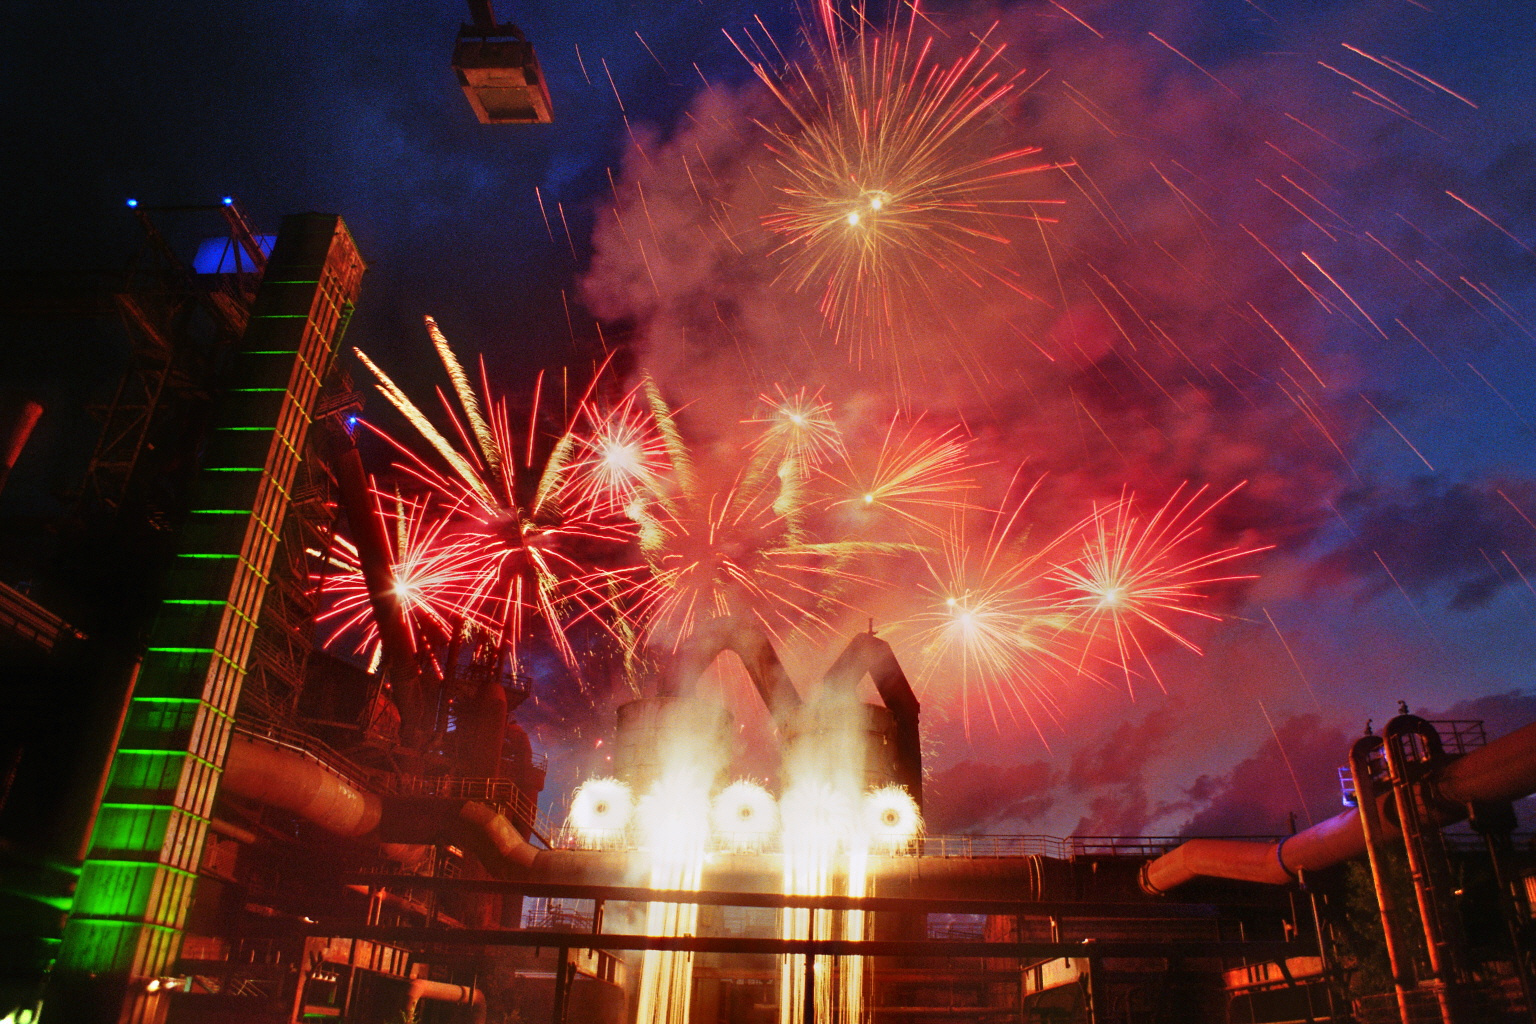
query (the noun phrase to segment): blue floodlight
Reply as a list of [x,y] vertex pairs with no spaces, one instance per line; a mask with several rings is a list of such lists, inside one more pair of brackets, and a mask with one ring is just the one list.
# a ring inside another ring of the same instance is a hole
[[223,205],[228,206],[232,206],[234,201],[233,198],[229,196],[224,196],[221,201]]
[[138,205],[138,200],[134,198],[130,198],[126,200],[126,204],[128,208],[136,208]]

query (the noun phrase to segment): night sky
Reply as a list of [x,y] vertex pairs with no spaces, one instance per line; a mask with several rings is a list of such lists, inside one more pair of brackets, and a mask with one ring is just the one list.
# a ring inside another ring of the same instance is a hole
[[[1019,86],[967,140],[979,153],[1031,145],[1059,169],[1018,178],[1016,188],[1054,222],[1008,220],[977,254],[1020,288],[978,287],[936,262],[898,339],[857,363],[828,333],[811,294],[788,287],[763,220],[777,202],[768,130],[779,112],[729,39],[776,39],[790,56],[802,51],[799,14],[789,3],[502,3],[536,46],[557,111],[553,126],[487,127],[476,123],[447,65],[462,6],[423,3],[74,5],[66,17],[41,4],[12,12],[4,74],[6,276],[14,283],[120,267],[138,232],[123,203],[207,203],[229,194],[269,233],[285,214],[313,209],[343,215],[370,267],[349,338],[425,399],[439,380],[420,318],[432,314],[464,357],[483,356],[504,393],[524,392],[536,370],[589,365],[603,338],[651,375],[684,414],[705,464],[740,448],[743,410],[773,388],[819,390],[852,438],[905,414],[931,436],[958,425],[971,437],[980,503],[1006,506],[1041,478],[1024,518],[1044,537],[1129,492],[1155,507],[1179,489],[1244,487],[1208,517],[1195,548],[1275,546],[1240,563],[1258,579],[1208,588],[1219,622],[1178,622],[1203,655],[1150,639],[1151,664],[1096,680],[1046,673],[1016,700],[966,693],[941,670],[923,682],[931,829],[1059,834],[1269,833],[1337,810],[1336,767],[1368,718],[1381,725],[1401,701],[1431,717],[1485,718],[1496,736],[1536,717],[1536,10],[1519,3],[1377,0],[1360,3],[936,3],[924,8],[937,62],[957,58],[985,38]],[[63,456],[87,429],[75,409],[110,385],[118,366],[109,345],[67,333],[6,338],[4,383],[46,395],[51,407],[5,501],[40,503],[73,472]],[[599,706],[577,739],[540,729],[566,785],[608,720]],[[907,594],[874,586],[850,608],[844,632],[900,620]],[[812,678],[837,651],[786,651],[799,678]],[[401,429],[376,396],[369,417]]]

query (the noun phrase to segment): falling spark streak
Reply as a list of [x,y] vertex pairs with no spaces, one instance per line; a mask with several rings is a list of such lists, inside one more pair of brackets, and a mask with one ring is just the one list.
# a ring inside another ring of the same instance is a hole
[[1327,312],[1331,314],[1339,311],[1337,307],[1330,303],[1315,289],[1307,282],[1277,253],[1255,233],[1245,225],[1239,224],[1240,228],[1246,233],[1276,261],[1310,296]]
[[1394,322],[1406,333],[1450,375],[1454,376],[1450,368],[1439,355],[1432,349],[1410,328],[1400,319],[1395,318]]
[[1460,279],[1498,310],[1523,334],[1536,341],[1536,336],[1510,305],[1490,287],[1484,283],[1473,283],[1463,275]]
[[1077,14],[1058,3],[1052,0],[1052,5],[1066,14],[1100,39],[1104,38],[1103,34],[1081,18]]
[[1531,582],[1520,568],[1509,555],[1507,551],[1501,550],[1501,554],[1533,595],[1536,596],[1536,587],[1533,587]]
[[[1389,97],[1349,74],[1322,61],[1317,61],[1319,65],[1366,91],[1376,98],[1375,102],[1389,111],[1412,121],[1408,109]],[[1358,93],[1353,94],[1370,101],[1370,97],[1362,96]]]
[[557,211],[559,214],[568,243],[573,260],[579,259],[570,226],[565,213],[562,202],[557,201]]
[[1358,397],[1368,406],[1391,428],[1404,443],[1432,472],[1436,469],[1401,430],[1363,394]]
[[599,58],[622,116],[627,114],[620,94],[610,69],[606,62],[606,58]]
[[1293,765],[1281,741],[1277,730],[1264,702],[1258,699],[1260,708],[1293,784],[1293,789],[1301,806],[1309,828],[1313,825],[1314,821],[1301,788]]
[[1532,429],[1532,425],[1504,395],[1493,384],[1474,364],[1468,361],[1467,365],[1473,372],[1508,409],[1521,424],[1529,430]]
[[1281,341],[1322,387],[1327,388],[1328,386],[1306,358],[1301,354],[1284,334],[1250,302],[1248,306]]
[[1374,56],[1348,43],[1341,43],[1342,47],[1402,77],[1426,90],[1437,89],[1474,109],[1479,109],[1477,104],[1433,79],[1426,76],[1409,66],[1393,59]]
[[1446,190],[1446,194],[1485,221],[1529,253],[1534,252],[1528,245],[1481,210],[1465,199],[1450,190]]
[[1531,526],[1533,530],[1536,530],[1536,522],[1513,502],[1514,501],[1500,489],[1496,488],[1495,493],[1505,500],[1521,519]]
[[1304,251],[1300,254],[1338,290],[1371,325],[1384,340],[1388,337],[1382,329],[1375,321],[1342,285],[1331,275],[1311,256]]
[[[1427,620],[1417,605],[1412,599],[1403,585],[1387,564],[1378,551],[1372,550],[1373,554],[1408,606],[1424,628],[1425,634],[1433,639],[1433,634]],[[1439,646],[1438,639],[1435,644]]]
[[1149,31],[1148,35],[1200,72],[1235,99],[1239,98],[1238,94],[1213,74],[1191,58],[1156,34]]
[[1288,207],[1306,220],[1331,241],[1337,242],[1337,237],[1320,223],[1304,211],[1297,205],[1267,183],[1259,179],[1255,179],[1256,183],[1268,191]]
[[1263,608],[1264,614],[1288,656],[1299,677],[1302,681],[1316,709],[1321,712],[1323,707],[1307,676],[1286,639],[1266,607]]
[[538,206],[549,238],[552,244],[555,242],[555,238],[539,186],[535,185],[534,189]]
[[1207,516],[1242,487],[1241,483],[1202,507],[1197,507],[1208,488],[1202,485],[1179,505],[1182,486],[1144,523],[1134,512],[1134,495],[1127,496],[1106,508],[1096,510],[1083,554],[1073,563],[1055,565],[1051,579],[1063,587],[1061,598],[1073,614],[1074,625],[1092,642],[1107,630],[1113,641],[1128,690],[1134,696],[1131,677],[1132,652],[1162,688],[1166,690],[1137,627],[1144,627],[1164,636],[1197,655],[1203,652],[1194,642],[1170,625],[1168,615],[1184,615],[1218,622],[1221,616],[1192,605],[1204,595],[1198,590],[1206,585],[1253,579],[1253,575],[1209,575],[1212,568],[1270,549],[1272,545],[1253,547],[1230,546],[1186,560],[1180,549],[1197,535]]
[[654,51],[640,33],[637,29],[634,33],[636,37],[664,74],[668,74],[668,70]]
[[1352,227],[1348,219],[1318,198],[1315,194],[1304,187],[1287,175],[1281,175],[1282,180],[1303,194],[1315,204],[1325,210],[1345,227]]

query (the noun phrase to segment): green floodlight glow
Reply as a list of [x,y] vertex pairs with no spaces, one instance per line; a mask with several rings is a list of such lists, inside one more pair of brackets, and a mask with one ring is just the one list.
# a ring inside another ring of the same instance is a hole
[[[194,521],[215,537],[190,541],[176,558],[208,561],[178,562],[173,593],[237,594],[229,599],[167,598],[152,630],[140,680],[144,696],[135,695],[110,770],[107,799],[101,805],[54,969],[53,983],[68,991],[92,991],[99,981],[130,981],[142,998],[151,979],[163,986],[181,980],[168,973],[185,929],[197,877],[193,862],[208,829],[207,815],[218,790],[223,747],[214,740],[232,721],[252,655],[253,615],[262,604],[282,526],[325,371],[333,358],[346,319],[308,313],[256,313],[252,319],[273,321],[266,337],[247,336],[245,354],[257,356],[258,375],[231,391],[259,396],[226,407],[220,430],[271,431],[272,438],[243,438],[225,458],[248,459],[261,465],[216,465],[200,470],[202,484],[219,494],[235,486],[236,494],[205,499],[247,508],[201,507],[196,514],[253,516],[242,537],[225,537],[233,521]],[[306,213],[286,220],[282,237],[292,240],[274,247],[269,279],[259,285],[255,309],[303,309],[338,300],[349,311],[364,267],[340,218]],[[285,377],[301,382],[295,387],[253,385]],[[0,1024],[23,1024],[14,1013]],[[277,281],[294,286],[271,292]],[[230,480],[228,473],[259,475]],[[212,627],[226,627],[213,639]]]

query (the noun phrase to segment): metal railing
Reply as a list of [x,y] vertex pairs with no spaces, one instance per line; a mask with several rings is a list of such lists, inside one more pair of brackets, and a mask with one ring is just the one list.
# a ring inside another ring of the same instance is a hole
[[320,740],[304,732],[268,722],[258,722],[242,718],[234,724],[233,732],[294,752],[311,761],[357,788],[369,788],[371,774]]
[[[877,852],[898,856],[965,859],[1043,856],[1059,859],[1082,857],[1113,857],[1146,858],[1160,856],[1184,842],[1187,837],[1152,837],[1005,835],[926,835]],[[551,848],[568,849],[631,851],[645,848],[639,836],[632,830],[600,830],[560,827],[548,834]],[[782,853],[782,848],[778,835],[754,837],[751,843],[740,843],[734,836],[712,836],[707,848],[709,853]],[[1276,835],[1224,837],[1272,843],[1283,837]]]

